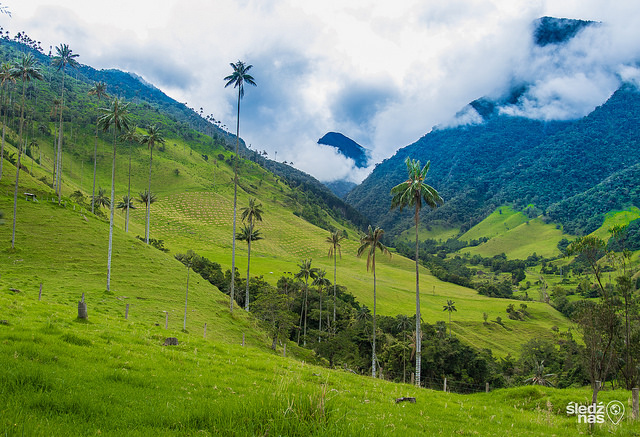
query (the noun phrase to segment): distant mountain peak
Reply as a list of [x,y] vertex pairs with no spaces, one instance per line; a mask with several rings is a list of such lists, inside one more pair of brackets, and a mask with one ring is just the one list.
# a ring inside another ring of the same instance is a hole
[[344,135],[336,132],[329,132],[318,140],[318,144],[334,147],[342,155],[355,161],[356,167],[361,168],[367,167],[369,159],[369,154],[368,150]]
[[574,19],[549,17],[545,16],[534,21],[534,31],[533,35],[535,44],[541,47],[552,44],[561,44],[566,42],[573,38],[583,29],[590,26],[600,24],[596,22]]

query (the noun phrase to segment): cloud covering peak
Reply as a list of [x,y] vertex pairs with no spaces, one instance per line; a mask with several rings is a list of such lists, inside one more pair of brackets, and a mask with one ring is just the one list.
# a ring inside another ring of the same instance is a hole
[[[13,17],[0,16],[0,25],[14,32],[23,30],[46,46],[68,43],[81,62],[99,68],[118,68],[138,74],[174,98],[215,117],[229,126],[235,126],[235,93],[225,88],[223,78],[230,73],[229,63],[240,59],[251,65],[258,87],[247,89],[242,105],[241,136],[254,148],[267,151],[322,180],[345,179],[358,182],[367,175],[367,170],[356,170],[353,163],[316,141],[329,131],[338,131],[372,150],[372,162],[379,161],[428,132],[434,126],[478,121],[472,110],[459,111],[470,102],[484,96],[498,99],[516,86],[527,86],[519,101],[501,106],[502,113],[544,119],[578,118],[603,102],[624,81],[638,81],[640,3],[633,1],[476,0],[379,2],[374,0],[305,2],[291,0],[249,1],[223,0],[212,2],[203,0],[113,1],[96,13],[95,3],[76,0],[33,0],[9,4]],[[544,15],[598,21],[602,25],[585,27],[565,44],[535,45],[533,36],[535,20]]]

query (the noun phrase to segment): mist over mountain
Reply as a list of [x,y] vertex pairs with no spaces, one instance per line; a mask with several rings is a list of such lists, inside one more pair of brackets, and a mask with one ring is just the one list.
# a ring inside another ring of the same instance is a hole
[[[423,211],[424,222],[438,222],[465,230],[479,222],[497,206],[511,204],[520,209],[532,204],[549,219],[562,223],[566,231],[578,234],[588,233],[600,226],[607,211],[640,205],[640,193],[633,181],[640,158],[640,96],[634,75],[630,75],[606,101],[584,116],[569,117],[571,105],[562,100],[562,93],[555,95],[556,103],[549,95],[534,101],[535,96],[540,96],[541,81],[532,76],[530,80],[514,83],[504,95],[479,98],[461,110],[452,126],[437,127],[414,143],[397,151],[395,155],[378,164],[370,175],[347,195],[346,200],[392,235],[411,227],[411,213],[390,210],[390,189],[406,177],[405,158],[419,159],[422,164],[432,161],[427,182],[439,191],[446,203],[435,211]],[[592,22],[545,17],[534,23],[534,40],[538,48],[556,56],[578,39],[584,30],[601,24]],[[554,70],[558,65],[548,65],[548,71]]]

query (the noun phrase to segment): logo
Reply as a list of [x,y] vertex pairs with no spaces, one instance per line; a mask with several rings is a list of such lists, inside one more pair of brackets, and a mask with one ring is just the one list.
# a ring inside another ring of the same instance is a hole
[[618,425],[624,416],[625,410],[624,404],[618,400],[614,400],[605,405],[602,401],[597,404],[582,405],[575,402],[571,402],[567,405],[566,410],[568,416],[573,415],[577,416],[579,423],[593,424],[596,423],[605,423],[607,416],[614,425]]

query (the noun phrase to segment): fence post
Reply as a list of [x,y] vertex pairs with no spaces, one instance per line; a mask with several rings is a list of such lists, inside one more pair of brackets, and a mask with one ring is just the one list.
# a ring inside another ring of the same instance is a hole
[[44,284],[40,283],[39,293],[39,297],[38,300],[41,301],[42,291],[43,285]]
[[243,333],[242,338],[242,345],[244,348],[245,344],[245,333]]
[[489,394],[490,389],[489,386],[489,382],[486,382],[485,390],[487,394],[488,392]]
[[444,386],[443,391],[446,392],[447,392],[447,379],[445,376],[444,381]]
[[128,319],[129,307],[130,304],[128,302],[126,305],[125,316],[126,321]]
[[163,311],[165,314],[165,329],[168,329],[168,311]]
[[204,333],[203,338],[205,338],[206,340],[207,330],[207,324],[205,321],[204,326]]
[[637,421],[640,417],[639,410],[639,388],[637,387],[632,389],[632,418]]

